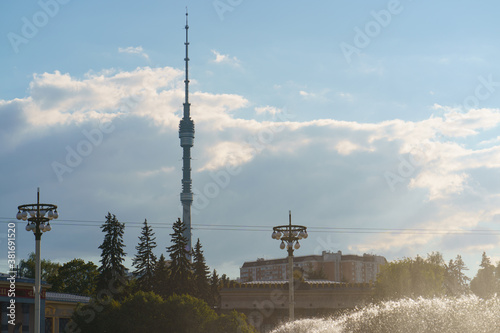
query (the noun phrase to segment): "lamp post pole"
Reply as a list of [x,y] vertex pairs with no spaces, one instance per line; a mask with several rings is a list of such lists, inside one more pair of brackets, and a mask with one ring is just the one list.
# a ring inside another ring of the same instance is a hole
[[35,328],[34,332],[39,333],[41,328],[40,313],[41,274],[41,261],[40,257],[41,239],[42,233],[51,230],[50,220],[58,218],[57,206],[50,204],[40,204],[40,191],[38,187],[37,196],[37,204],[27,204],[18,206],[18,212],[16,216],[18,220],[28,221],[26,228],[27,231],[32,231],[35,236],[35,284],[34,288],[35,304],[35,312],[34,316]]
[[292,321],[294,320],[294,289],[293,282],[294,284],[293,271],[293,255],[294,249],[299,249],[300,245],[299,240],[308,238],[307,229],[305,226],[297,225],[292,225],[291,220],[291,211],[289,211],[289,225],[274,226],[273,229],[272,238],[277,240],[281,240],[280,248],[283,249],[287,248],[288,256],[288,267],[289,289],[289,320]]

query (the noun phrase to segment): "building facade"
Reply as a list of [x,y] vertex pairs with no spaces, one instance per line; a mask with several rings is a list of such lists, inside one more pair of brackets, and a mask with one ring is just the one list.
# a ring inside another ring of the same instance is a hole
[[[299,270],[307,275],[312,273],[325,279],[331,281],[353,283],[367,283],[374,282],[381,266],[388,262],[384,257],[370,254],[356,255],[343,255],[341,251],[334,253],[323,251],[321,255],[298,256],[294,258],[294,270]],[[288,279],[288,258],[266,260],[260,258],[256,261],[250,262],[245,262],[240,269],[240,280],[243,282],[256,281],[283,281]]]
[[[34,316],[35,307],[34,304],[34,279],[16,277],[14,280],[10,275],[4,274],[0,274],[0,314],[1,322],[0,333],[30,333],[35,331],[34,326],[35,321]],[[90,297],[52,292],[47,291],[49,285],[42,283],[40,310],[41,333],[60,333],[64,332],[78,303],[89,303]]]

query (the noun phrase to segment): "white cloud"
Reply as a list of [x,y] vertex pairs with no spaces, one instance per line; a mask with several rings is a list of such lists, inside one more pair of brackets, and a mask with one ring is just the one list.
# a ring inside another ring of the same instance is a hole
[[282,112],[282,110],[276,107],[272,106],[265,106],[263,107],[256,107],[255,110],[258,115],[263,114],[269,114],[273,116],[274,116],[277,114]]
[[240,166],[250,161],[255,154],[256,150],[252,148],[249,144],[225,141],[216,144],[215,146],[208,148],[207,154],[209,158],[208,162],[198,171],[211,170],[217,170],[229,166],[235,167]]
[[148,54],[144,52],[142,46],[134,47],[128,46],[130,47],[123,48],[119,47],[118,50],[119,54],[120,53],[137,54],[143,57],[148,61],[150,60]]
[[353,95],[349,93],[345,92],[338,92],[337,95],[341,98],[345,100],[351,102],[349,101],[353,101]]
[[[304,220],[306,215],[316,225],[331,225],[335,215],[335,223],[363,227],[371,225],[404,228],[473,228],[492,219],[500,205],[500,191],[480,177],[485,169],[495,175],[500,172],[500,149],[496,133],[492,139],[487,138],[500,123],[500,111],[496,109],[479,109],[461,113],[450,107],[436,106],[443,114],[415,121],[397,119],[368,123],[330,119],[296,120],[283,109],[270,105],[255,107],[256,115],[272,115],[272,120],[242,119],[235,111],[253,104],[243,96],[195,91],[191,94],[191,108],[196,130],[193,151],[193,177],[202,194],[205,184],[216,183],[209,175],[223,172],[228,165],[242,170],[216,197],[212,197],[202,212],[205,220],[226,223],[239,216],[241,224],[252,223],[276,209],[288,210],[293,203]],[[128,211],[146,211],[161,220],[168,209],[175,218],[180,188],[181,152],[177,134],[184,94],[182,69],[145,67],[130,71],[106,70],[79,78],[58,72],[34,75],[27,97],[0,101],[0,154],[7,162],[2,182],[16,190],[19,184],[9,185],[8,179],[24,179],[29,176],[39,179],[56,179],[49,165],[55,160],[64,162],[67,146],[74,148],[85,138],[80,127],[88,129],[96,121],[113,121],[116,127],[71,174],[66,175],[61,191],[78,191],[75,195],[96,198],[95,204]],[[339,239],[339,246],[368,251],[403,253],[409,249],[420,249],[437,244],[448,236],[434,233],[379,235]],[[37,172],[48,172],[42,178],[23,158],[13,159],[9,154],[19,149],[24,151],[32,146],[37,149],[21,155],[39,155]],[[387,171],[401,178],[393,193],[383,177]],[[36,152],[58,144],[48,157]],[[488,146],[466,142],[479,136]],[[411,163],[411,169],[400,171],[402,159]],[[154,214],[156,207],[163,207],[167,201],[174,203]]]
[[429,200],[441,199],[453,194],[460,194],[464,189],[468,175],[465,173],[444,173],[429,171],[420,172],[420,173],[410,181],[409,188],[423,188],[429,190]]
[[222,54],[219,52],[215,50],[211,50],[211,52],[215,55],[215,59],[212,60],[212,62],[220,64],[227,64],[236,67],[240,67],[241,65],[240,61],[236,57],[232,57],[226,54]]
[[335,145],[335,149],[339,154],[344,155],[348,155],[356,151],[368,151],[371,149],[364,148],[357,144],[347,140],[341,140]]
[[174,167],[161,167],[161,168],[153,170],[139,171],[137,173],[139,177],[148,177],[155,176],[162,173],[170,173],[174,171]]

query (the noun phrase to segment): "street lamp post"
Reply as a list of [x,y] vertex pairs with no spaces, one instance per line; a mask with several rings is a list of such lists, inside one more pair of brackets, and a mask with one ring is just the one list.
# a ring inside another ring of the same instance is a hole
[[39,333],[41,328],[40,317],[40,303],[41,281],[41,271],[40,248],[41,237],[43,232],[46,232],[51,230],[50,220],[58,218],[57,206],[50,204],[40,204],[40,191],[38,187],[37,196],[37,204],[27,204],[18,206],[18,212],[16,216],[18,220],[28,221],[26,228],[27,231],[32,231],[35,236],[36,245],[35,258],[35,285],[34,289],[35,299],[35,333]]
[[299,240],[308,238],[307,229],[305,226],[295,225],[291,225],[291,211],[289,211],[289,224],[273,227],[272,239],[281,240],[280,249],[287,249],[288,253],[288,266],[289,288],[289,320],[292,321],[294,320],[294,298],[293,275],[293,255],[294,249],[299,249],[300,245]]

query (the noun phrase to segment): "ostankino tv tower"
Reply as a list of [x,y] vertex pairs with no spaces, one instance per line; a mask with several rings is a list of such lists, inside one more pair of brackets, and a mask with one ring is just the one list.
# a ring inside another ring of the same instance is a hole
[[[188,241],[188,250],[190,253],[192,248],[191,233],[191,207],[193,200],[191,173],[191,159],[190,150],[194,143],[194,123],[190,116],[189,90],[188,67],[189,58],[188,55],[188,28],[188,14],[186,11],[186,20],[185,31],[186,29],[185,56],[185,97],[183,117],[179,125],[179,131],[180,145],[183,150],[183,167],[182,190],[180,198],[183,208],[183,221],[186,227],[184,234]],[[189,258],[191,261],[191,254],[189,254]]]

